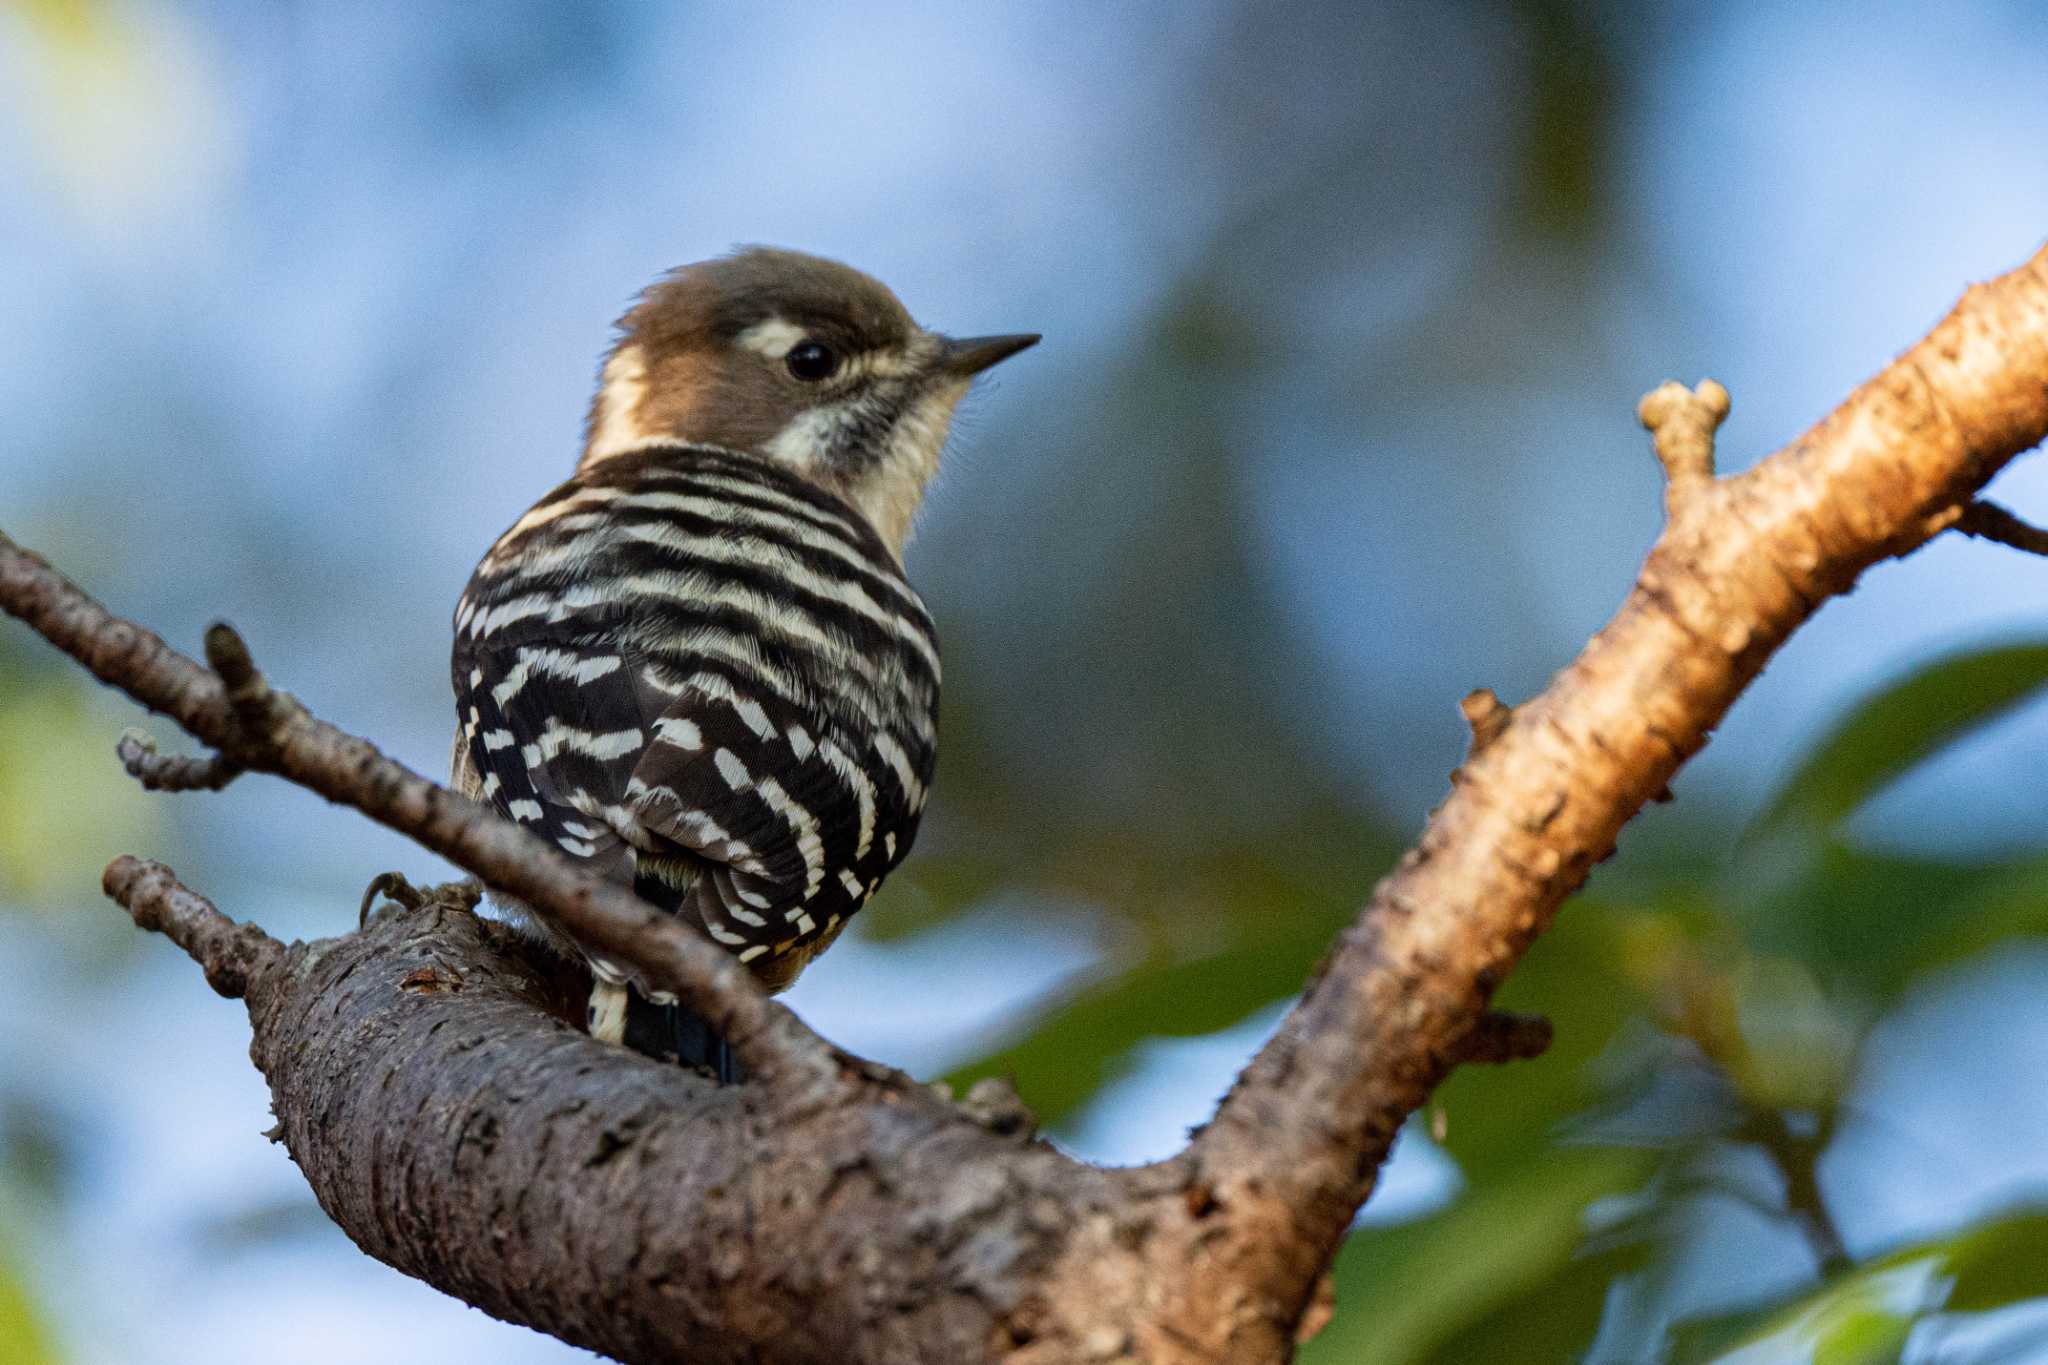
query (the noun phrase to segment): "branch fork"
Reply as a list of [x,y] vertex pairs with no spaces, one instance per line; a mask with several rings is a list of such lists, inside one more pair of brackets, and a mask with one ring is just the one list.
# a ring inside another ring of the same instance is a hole
[[149,791],[220,790],[250,768],[274,768],[281,741],[293,722],[305,714],[302,706],[286,694],[275,692],[254,664],[246,644],[229,624],[217,621],[205,634],[206,659],[221,683],[229,708],[227,722],[212,754],[201,756],[160,755],[154,737],[135,727],[123,733],[116,747],[125,769]]

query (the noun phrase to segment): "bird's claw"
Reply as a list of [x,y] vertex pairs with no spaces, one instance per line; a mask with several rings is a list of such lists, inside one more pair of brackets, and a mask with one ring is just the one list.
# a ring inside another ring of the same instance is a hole
[[359,928],[366,927],[373,915],[373,908],[380,897],[410,913],[428,906],[472,912],[482,897],[481,885],[473,879],[432,885],[423,889],[414,887],[402,872],[388,871],[374,877],[366,888],[359,906]]

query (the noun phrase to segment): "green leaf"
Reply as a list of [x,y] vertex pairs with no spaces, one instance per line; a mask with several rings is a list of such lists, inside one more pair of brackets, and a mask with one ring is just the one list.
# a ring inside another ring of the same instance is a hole
[[1765,1359],[1809,1360],[1814,1365],[1879,1365],[1896,1360],[1920,1314],[1900,1309],[1897,1291],[1888,1289],[1883,1276],[1895,1267],[1879,1262],[1821,1284],[1732,1311],[1717,1313],[1675,1323],[1669,1331],[1663,1365],[1704,1365],[1772,1342],[1773,1348]]
[[1450,1336],[1428,1357],[1445,1365],[1459,1365],[1482,1360],[1491,1365],[1549,1365],[1582,1357],[1597,1335],[1611,1290],[1619,1279],[1643,1269],[1654,1249],[1649,1242],[1635,1241],[1574,1255],[1545,1279],[1536,1282]]
[[1731,1312],[1710,1315],[1674,1324],[1668,1335],[1667,1365],[1696,1365],[1786,1334],[1812,1342],[1815,1360],[1840,1365],[1895,1361],[1913,1322],[1931,1312],[1967,1313],[1993,1311],[2048,1296],[2048,1209],[2027,1208],[1879,1256],[1830,1281]]
[[1893,780],[1947,744],[2019,705],[2048,684],[2048,642],[2023,642],[1974,649],[1946,656],[1862,698],[1809,754],[1753,827],[1753,833],[1802,827],[1825,832]]
[[1730,1080],[1747,1104],[1760,1109],[1832,1113],[1851,1077],[1862,1035],[1861,1022],[1837,1007],[1803,966],[1784,959],[1752,954],[1737,965],[1733,974],[1743,1047],[1740,1056],[1723,1060]]
[[2048,1210],[2019,1213],[1976,1227],[1952,1240],[1944,1260],[1945,1269],[1956,1279],[1943,1307],[1954,1312],[1986,1311],[2048,1296]]
[[1813,1365],[1894,1365],[1899,1360],[1916,1319],[1890,1312],[1867,1302],[1845,1306],[1831,1316],[1817,1331],[1812,1358]]
[[2018,940],[2048,935],[2048,858],[2034,858],[1957,876],[1949,894],[1923,905],[1908,952],[1901,958],[1902,979],[1965,961]]
[[1659,1359],[1666,1365],[1703,1365],[1784,1328],[1777,1320],[1785,1304],[1797,1299],[1773,1299],[1765,1303],[1688,1318],[1674,1323],[1667,1329],[1665,1349]]
[[1800,875],[1743,904],[1743,930],[1755,950],[1793,956],[1804,962],[1831,993],[1846,988],[1851,997],[1882,1008],[1927,972],[1959,963],[2017,940],[2048,935],[2048,856],[1974,863],[1864,849],[1826,838],[1810,848]]
[[1139,967],[1081,990],[1037,1020],[1026,1037],[960,1068],[946,1078],[960,1092],[982,1075],[1008,1075],[1042,1121],[1051,1124],[1074,1113],[1106,1083],[1124,1073],[1131,1050],[1153,1036],[1196,1036],[1230,1027],[1267,1005],[1300,990],[1310,969],[1347,916],[1304,912],[1278,918],[1267,933],[1249,934],[1244,919],[1232,916],[1211,927],[1221,931],[1219,949],[1189,961],[1149,959]]
[[[1410,1223],[1389,1227],[1363,1227],[1353,1232],[1336,1266],[1336,1314],[1329,1326],[1299,1353],[1303,1365],[1405,1365],[1427,1359],[1567,1359],[1588,1344],[1598,1321],[1595,1290],[1639,1262],[1616,1247],[1581,1257],[1587,1209],[1594,1201],[1636,1190],[1656,1161],[1654,1154],[1616,1149],[1552,1149],[1483,1189],[1469,1189],[1450,1208]],[[1546,1293],[1559,1291],[1559,1321],[1548,1330],[1547,1341],[1564,1345],[1562,1353],[1503,1357],[1452,1353],[1455,1343],[1476,1341],[1475,1328],[1494,1319],[1533,1331]]]
[[1798,956],[1827,985],[1848,988],[1873,1002],[1884,1003],[1896,997],[1951,936],[1973,933],[1974,906],[1991,886],[2012,876],[2011,868],[1873,851],[1825,838],[1814,848],[1802,874],[1746,906],[1745,930],[1757,949]]

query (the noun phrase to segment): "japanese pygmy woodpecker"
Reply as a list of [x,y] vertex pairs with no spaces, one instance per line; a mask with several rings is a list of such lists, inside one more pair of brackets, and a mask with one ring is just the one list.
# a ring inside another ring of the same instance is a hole
[[[575,475],[538,500],[486,553],[457,605],[452,670],[458,717],[452,764],[456,786],[724,945],[771,990],[783,990],[834,939],[912,845],[934,769],[940,663],[931,618],[903,575],[902,552],[958,403],[975,375],[1038,341],[1034,334],[955,339],[919,327],[887,287],[850,267],[791,251],[756,248],[679,269],[646,291],[622,320],[590,411]],[[730,1068],[724,1046],[620,965],[594,958],[525,906],[500,903],[510,919],[591,968],[590,1033],[648,1050]]]

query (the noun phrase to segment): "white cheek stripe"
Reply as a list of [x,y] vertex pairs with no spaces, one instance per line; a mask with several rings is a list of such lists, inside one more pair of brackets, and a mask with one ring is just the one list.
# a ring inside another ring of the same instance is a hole
[[811,470],[824,452],[830,449],[842,420],[840,404],[831,404],[804,410],[762,447],[763,453],[800,473]]

